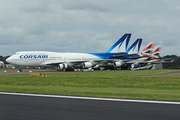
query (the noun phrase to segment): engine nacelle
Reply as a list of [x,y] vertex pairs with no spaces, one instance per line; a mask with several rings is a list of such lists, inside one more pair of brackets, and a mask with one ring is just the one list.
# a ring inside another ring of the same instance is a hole
[[99,68],[99,65],[95,65],[95,66],[92,67],[94,68]]
[[59,64],[59,69],[63,70],[61,69],[67,69],[68,67],[69,66],[65,63],[63,64]]
[[114,63],[114,67],[118,68],[116,67],[121,67],[122,63],[120,62],[116,62]]
[[83,64],[83,68],[90,68],[94,65],[90,62],[84,62]]
[[131,64],[131,68],[137,68],[141,66],[138,64]]

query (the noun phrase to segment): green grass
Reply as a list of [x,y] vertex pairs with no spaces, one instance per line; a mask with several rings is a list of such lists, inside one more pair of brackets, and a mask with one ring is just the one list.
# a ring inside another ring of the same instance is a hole
[[[115,98],[132,99],[140,99],[155,100],[176,101],[180,101],[180,76],[160,77],[130,77],[133,76],[152,75],[163,74],[177,71],[167,70],[157,71],[105,71],[83,72],[71,72],[49,73],[46,75],[49,77],[43,77],[39,76],[35,77],[31,77],[30,75],[23,75],[1,76],[0,79],[0,92],[7,92],[30,93],[45,94],[62,95],[80,96],[97,97]],[[75,75],[78,74],[78,77]]]
[[139,70],[135,71],[127,70],[104,70],[104,71],[84,72],[65,72],[55,73],[51,74],[51,76],[66,77],[75,77],[77,73],[79,77],[106,77],[104,76],[109,77],[111,76],[116,77],[120,77],[124,76],[122,77],[136,76],[140,76],[155,75],[165,74],[175,72],[180,72],[180,70]]

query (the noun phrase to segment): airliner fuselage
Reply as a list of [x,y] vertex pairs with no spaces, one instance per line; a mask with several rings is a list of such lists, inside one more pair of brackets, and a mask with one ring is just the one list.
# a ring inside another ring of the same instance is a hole
[[124,56],[129,54],[125,53],[61,53],[55,52],[37,51],[24,51],[20,52],[15,52],[17,53],[9,57],[6,61],[11,64],[20,66],[39,67],[45,67],[56,66],[60,66],[61,64],[61,68],[67,68],[68,66],[71,67],[73,66],[75,68],[81,66],[82,66],[85,68],[86,68],[101,64],[112,64],[119,61],[120,60],[116,57],[114,57],[120,55]]

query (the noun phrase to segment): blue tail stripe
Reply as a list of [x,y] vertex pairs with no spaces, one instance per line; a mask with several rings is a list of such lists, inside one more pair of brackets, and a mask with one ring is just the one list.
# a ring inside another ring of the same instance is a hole
[[[112,47],[108,49],[105,53],[110,53],[115,47],[124,41],[127,36],[131,36],[131,34],[124,34]],[[121,45],[122,45],[123,44],[121,44]]]
[[118,52],[120,52],[120,48],[123,43],[124,42],[121,42],[118,48]]
[[[137,39],[126,51],[127,54],[130,50],[133,49],[133,52],[137,44],[138,44],[139,41],[142,41],[142,39]],[[138,50],[140,49],[140,46],[141,46],[141,42],[140,42],[140,45],[138,46]],[[134,49],[133,48],[134,48]],[[138,52],[139,52],[139,51]]]
[[138,43],[137,44],[134,46],[133,51],[134,54],[134,51],[137,45],[138,44],[138,54],[141,46],[142,40],[143,39],[139,39]]
[[[127,50],[127,46],[128,46],[131,35],[128,35],[126,41],[125,52]],[[120,48],[123,43],[123,41],[122,41],[118,48],[118,52],[120,52]],[[124,38],[124,40],[125,40],[125,39]]]
[[152,52],[152,50],[149,50],[144,53],[148,53],[151,54]]
[[125,50],[127,50],[128,45],[131,37],[131,36],[132,35],[128,36],[126,42],[126,46]]
[[158,53],[154,54],[153,55],[160,57],[160,54]]
[[137,43],[133,48],[133,54],[135,49],[137,45]]
[[142,42],[142,39],[139,40],[138,49],[138,53],[139,53]]

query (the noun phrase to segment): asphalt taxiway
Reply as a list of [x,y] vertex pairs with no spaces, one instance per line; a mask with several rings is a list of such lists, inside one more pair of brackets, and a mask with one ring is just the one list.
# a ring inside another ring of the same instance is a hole
[[47,120],[51,119],[56,120],[62,119],[63,120],[82,120],[80,119],[87,120],[115,120],[119,119],[126,120],[163,120],[167,120],[171,119],[175,120],[179,120],[180,116],[180,104],[172,103],[173,104],[163,103],[140,102],[126,101],[118,101],[91,99],[84,99],[60,97],[53,97],[33,95],[18,95],[4,94],[0,94],[0,119],[9,120],[25,120],[23,119],[30,120],[34,119],[43,120]]

